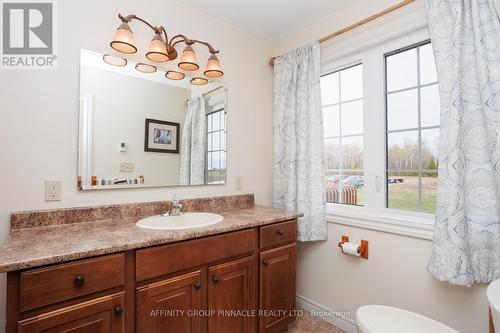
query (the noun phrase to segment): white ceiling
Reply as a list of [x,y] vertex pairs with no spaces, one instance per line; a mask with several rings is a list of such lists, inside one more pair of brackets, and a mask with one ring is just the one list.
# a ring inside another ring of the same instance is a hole
[[273,42],[281,41],[313,23],[318,20],[329,15],[348,4],[350,0],[182,0],[182,3],[186,4],[221,20],[239,27],[244,30]]

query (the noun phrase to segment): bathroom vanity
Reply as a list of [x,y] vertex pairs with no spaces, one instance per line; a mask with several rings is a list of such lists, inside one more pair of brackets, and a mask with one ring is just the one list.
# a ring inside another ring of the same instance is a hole
[[[138,217],[122,217],[97,221],[38,227],[14,230],[0,250],[0,271],[8,271],[7,296],[7,333],[20,332],[170,332],[256,333],[285,332],[289,323],[294,319],[296,271],[296,219],[302,214],[267,207],[251,206],[227,210],[233,197],[224,197],[217,202],[225,203],[225,209],[217,211],[225,218],[220,224],[198,229],[169,231],[140,229],[134,224]],[[14,226],[30,220],[35,224],[46,224],[56,220],[56,216],[72,216],[76,221],[89,212],[81,213],[67,211],[43,218],[36,214],[13,217]],[[100,208],[100,213],[109,214],[118,209],[123,216],[140,210],[117,205],[112,208]],[[146,216],[163,207],[143,209],[141,215]],[[198,203],[191,205],[203,210],[207,207]]]

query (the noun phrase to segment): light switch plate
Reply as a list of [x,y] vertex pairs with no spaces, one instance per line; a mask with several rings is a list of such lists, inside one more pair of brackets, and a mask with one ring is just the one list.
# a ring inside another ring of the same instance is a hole
[[134,164],[132,163],[120,163],[120,172],[133,172],[134,170]]
[[235,189],[238,190],[242,190],[243,188],[243,181],[241,176],[237,176],[236,179],[236,184]]
[[49,202],[54,201],[61,201],[62,197],[62,185],[61,181],[46,181],[45,184],[45,201]]

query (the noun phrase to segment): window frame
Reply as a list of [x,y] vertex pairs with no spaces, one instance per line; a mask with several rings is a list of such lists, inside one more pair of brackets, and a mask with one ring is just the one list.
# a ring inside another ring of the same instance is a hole
[[[332,203],[326,203],[326,213],[328,222],[398,234],[425,239],[432,239],[435,218],[433,214],[408,211],[386,208],[387,188],[383,185],[387,183],[386,124],[386,98],[385,59],[384,55],[396,50],[429,40],[429,34],[426,26],[420,26],[377,43],[361,47],[357,45],[347,49],[338,57],[332,56],[328,59],[322,58],[321,75],[331,73],[361,63],[363,67],[363,129],[364,153],[363,157],[364,171],[364,206],[345,205]],[[325,52],[328,58],[329,53]]]
[[[227,180],[227,116],[227,112],[225,106],[222,104],[207,107],[207,111],[205,116],[205,120],[207,123],[206,129],[207,128],[206,134],[207,138],[206,144],[205,169],[205,179],[207,185],[215,185],[226,184]],[[210,154],[214,152],[223,152],[225,156],[224,159],[224,169],[226,173],[225,181],[221,182],[209,182],[209,174],[211,170],[208,169]],[[224,135],[225,139],[224,149],[210,150],[212,148],[208,146],[208,138],[211,134],[220,132]],[[219,112],[224,118],[224,128],[214,131],[208,131],[208,120],[210,116]]]
[[[426,126],[422,126],[422,107],[421,103],[422,89],[430,86],[439,85],[438,80],[430,83],[421,84],[421,77],[420,68],[421,60],[419,48],[431,43],[430,39],[425,40],[391,51],[384,54],[384,87],[385,109],[385,171],[386,180],[384,184],[385,188],[385,208],[389,210],[395,210],[407,212],[421,213],[433,215],[432,213],[425,212],[421,210],[422,206],[422,183],[423,173],[430,170],[424,170],[422,166],[422,131],[436,129],[440,129],[440,125]],[[393,208],[389,208],[389,185],[388,181],[389,167],[389,147],[388,142],[389,134],[396,133],[410,132],[411,131],[417,131],[417,147],[418,165],[417,170],[405,170],[408,171],[417,171],[419,184],[418,201],[419,211],[403,210]],[[409,91],[417,89],[418,117],[418,126],[413,128],[409,128],[389,130],[389,118],[388,95],[403,92]],[[388,57],[408,51],[416,48],[417,56],[417,81],[416,85],[401,89],[398,89],[388,92],[387,61]]]
[[[326,108],[338,106],[339,118],[339,135],[335,136],[327,137],[323,136],[323,144],[328,140],[332,140],[337,139],[339,140],[339,175],[342,176],[345,170],[343,166],[342,159],[343,149],[342,151],[343,138],[351,138],[362,137],[363,143],[363,153],[364,151],[364,137],[365,139],[364,130],[364,92],[362,89],[362,94],[360,98],[349,99],[342,102],[342,77],[340,73],[345,70],[347,70],[357,66],[361,66],[361,70],[363,74],[363,63],[360,61],[358,61],[334,70],[327,73],[322,73],[320,77],[331,75],[339,72],[339,99],[337,103],[333,103],[322,105],[322,114],[325,107]],[[363,131],[359,133],[343,135],[341,123],[342,123],[342,105],[350,103],[357,102],[361,101],[363,105]],[[350,206],[357,206],[362,207],[365,205],[355,205],[343,203],[334,203],[328,202],[328,204]],[[364,155],[363,157],[363,176],[364,174]],[[341,200],[343,199],[341,195]]]

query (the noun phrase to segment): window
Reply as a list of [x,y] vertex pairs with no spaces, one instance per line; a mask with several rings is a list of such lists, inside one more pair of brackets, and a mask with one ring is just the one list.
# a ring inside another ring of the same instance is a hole
[[321,83],[322,104],[324,125],[324,137],[326,160],[326,172],[325,179],[327,202],[362,206],[364,182],[363,171],[363,90],[362,65],[359,64],[322,76]]
[[440,103],[437,76],[432,47],[429,41],[392,52],[385,55],[386,71],[386,148],[387,154],[386,169],[387,177],[386,208],[434,213],[436,208],[437,176],[438,163],[437,156],[438,151]]
[[207,178],[207,184],[221,184],[225,182],[226,178],[226,137],[225,132],[226,116],[225,109],[221,108],[207,114],[207,171],[206,180]]

